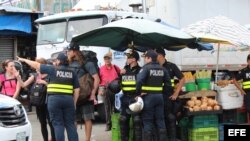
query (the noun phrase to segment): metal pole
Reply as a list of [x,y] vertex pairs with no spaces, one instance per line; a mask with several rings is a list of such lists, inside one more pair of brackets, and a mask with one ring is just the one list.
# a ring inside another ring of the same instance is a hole
[[217,84],[218,78],[218,73],[219,61],[219,57],[220,47],[220,43],[218,43],[218,47],[217,56],[217,61],[216,68],[215,81],[216,85]]
[[[41,0],[40,3],[40,9],[38,9],[42,12],[44,12],[44,0]],[[39,1],[40,0],[38,0],[38,1]]]
[[147,13],[146,2],[146,0],[142,0],[143,12],[146,13]]

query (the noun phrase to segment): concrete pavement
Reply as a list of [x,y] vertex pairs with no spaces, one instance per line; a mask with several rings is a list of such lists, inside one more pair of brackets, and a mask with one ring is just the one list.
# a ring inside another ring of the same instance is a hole
[[[97,120],[96,120],[92,123],[94,123],[92,131],[92,134],[91,141],[111,141],[111,131],[107,132],[105,130],[105,124],[103,123],[101,123]],[[40,128],[40,124],[37,118],[35,111],[34,112],[30,112],[28,113],[28,117],[31,123],[32,127],[32,132],[33,136],[32,137],[32,141],[43,141],[43,140]],[[82,124],[82,128],[81,130],[81,126],[79,123],[78,128],[79,141],[85,141],[85,135],[84,124]],[[67,141],[67,133],[65,132],[66,141]],[[35,109],[33,106],[33,110]]]

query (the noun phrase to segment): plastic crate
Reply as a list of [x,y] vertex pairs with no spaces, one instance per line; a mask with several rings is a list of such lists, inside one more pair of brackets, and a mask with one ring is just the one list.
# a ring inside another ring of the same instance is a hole
[[231,123],[240,124],[247,123],[247,112],[241,109],[232,109],[230,110],[223,110],[223,113],[220,118],[220,122],[223,123]]
[[[119,141],[121,140],[120,125],[119,123],[120,113],[113,113],[111,117],[112,123],[112,141]],[[133,141],[133,121],[131,117],[130,120],[130,130],[129,137],[129,141]]]
[[121,131],[113,128],[112,131],[112,141],[120,141],[121,139],[120,132]]
[[178,131],[177,129],[178,134],[177,138],[178,138],[182,141],[188,141],[188,129],[189,121],[188,117],[185,117],[181,119],[178,124],[178,129],[177,127]]
[[219,119],[218,121],[218,115],[202,115],[198,116],[194,116],[190,117],[191,120],[189,121],[191,121],[189,126],[192,128],[201,128],[214,127],[218,127],[219,121],[218,123]]
[[188,141],[218,141],[219,139],[218,126],[217,128],[215,127],[211,127],[207,128],[199,128],[189,129],[188,137]]
[[113,113],[111,117],[112,125],[112,129],[115,129],[120,130],[119,120],[120,116],[120,113],[114,113],[114,115]]
[[224,125],[232,125],[232,123],[220,123],[219,126],[219,141],[224,141]]

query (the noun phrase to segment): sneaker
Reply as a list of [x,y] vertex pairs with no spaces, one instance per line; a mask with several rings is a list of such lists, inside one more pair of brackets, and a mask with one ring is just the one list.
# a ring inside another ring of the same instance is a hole
[[110,131],[111,129],[111,125],[106,125],[105,131]]

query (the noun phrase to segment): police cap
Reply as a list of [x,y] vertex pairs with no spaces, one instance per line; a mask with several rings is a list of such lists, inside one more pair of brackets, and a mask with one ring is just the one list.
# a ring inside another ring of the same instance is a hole
[[71,42],[67,47],[68,50],[75,50],[79,51],[80,49],[80,48],[79,44],[75,43],[76,42]]
[[146,51],[144,56],[147,57],[151,57],[153,59],[151,60],[156,60],[158,55],[156,52],[157,51],[151,50],[147,50],[149,51]]
[[132,50],[127,53],[126,54],[128,58],[135,58],[138,62],[139,58],[139,54],[134,50]]

